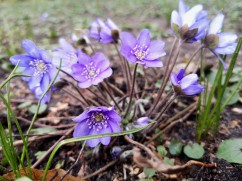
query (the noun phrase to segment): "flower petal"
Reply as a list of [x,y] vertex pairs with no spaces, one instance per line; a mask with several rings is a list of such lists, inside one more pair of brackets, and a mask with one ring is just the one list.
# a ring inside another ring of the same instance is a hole
[[72,121],[77,122],[82,122],[82,121],[87,119],[89,116],[88,112],[89,113],[88,109],[87,111],[86,109],[83,113],[76,117],[72,119]]
[[193,25],[196,21],[196,19],[200,12],[202,11],[203,7],[202,5],[197,5],[193,7],[185,13],[182,17],[182,25],[186,25],[187,23],[188,27],[189,27]]
[[153,60],[150,61],[148,60],[143,60],[142,63],[143,66],[146,67],[163,67],[163,62],[157,59]]
[[93,61],[92,60],[91,57],[84,53],[80,51],[78,53],[78,61],[79,63],[84,65],[89,64]]
[[110,77],[111,76],[113,71],[111,70],[113,69],[109,68],[105,70],[98,75],[100,77],[104,79]]
[[29,40],[23,40],[22,42],[22,46],[27,53],[31,56],[35,58],[37,58],[41,59],[39,48],[37,47],[33,41]]
[[179,84],[177,78],[177,76],[173,71],[170,76],[171,83],[175,86],[178,86]]
[[[93,139],[87,140],[87,144],[91,147],[93,147],[97,146],[100,142],[100,138],[95,138],[97,139]],[[98,134],[94,129],[90,131],[89,135],[98,135]]]
[[120,53],[125,57],[127,61],[131,63],[135,63],[137,59],[136,56],[135,56],[131,53],[131,49],[127,46],[123,46],[123,44],[120,49]]
[[190,96],[198,94],[203,91],[204,87],[203,86],[199,84],[194,84],[196,85],[191,85],[188,87],[184,89],[182,89],[183,93],[186,95]]
[[143,47],[147,46],[148,48],[150,44],[150,31],[147,29],[143,29],[140,34],[137,41],[137,44]]
[[182,79],[180,84],[182,89],[185,89],[191,85],[192,85],[198,81],[198,77],[197,74],[190,74],[186,76]]
[[184,76],[185,70],[184,69],[180,69],[177,75],[177,79],[178,81],[182,80],[182,79]]
[[33,60],[33,58],[27,55],[23,55],[21,54],[19,55],[15,55],[10,57],[10,60],[12,64],[17,65],[17,64],[19,60],[19,67],[29,67],[29,62]]
[[216,34],[221,32],[221,27],[222,29],[224,19],[224,15],[222,14],[218,14],[212,21],[209,28],[208,32],[208,36],[210,34]]
[[147,56],[146,57],[147,60],[153,60],[157,59],[162,56],[164,56],[167,54],[164,52],[164,48],[165,44],[163,41],[159,40],[154,40],[156,41],[151,41],[149,49],[149,52]]
[[109,18],[108,18],[106,22],[106,23],[109,27],[110,29],[117,30],[119,29],[115,23]]
[[217,46],[218,47],[224,47],[229,45],[235,43],[235,42],[238,37],[236,34],[227,32],[222,32],[224,33],[220,33],[218,34],[219,38],[219,42]]
[[179,5],[178,3],[179,10],[179,14],[182,15],[186,13],[187,11],[188,9],[189,11],[189,7],[187,7],[185,3],[184,4],[183,0],[179,0]]
[[89,127],[89,125],[85,122],[80,122],[82,123],[78,123],[75,128],[73,133],[73,137],[77,137],[88,136],[91,130]]
[[[108,145],[110,143],[111,137],[109,136],[107,137],[102,137],[100,138],[100,142],[104,145]],[[101,129],[100,134],[111,133],[112,133],[112,130],[110,126],[109,126],[106,128]]]
[[130,33],[126,32],[122,32],[121,34],[122,48],[123,46],[127,47],[126,46],[131,49],[134,48],[134,47],[136,43],[136,38]]
[[[178,12],[174,10],[173,12],[172,10],[171,19],[171,26],[172,28],[174,23],[175,24],[179,26],[180,28],[182,25],[182,21],[181,17],[178,13]],[[176,32],[178,30],[172,30]]]
[[61,47],[61,48],[67,52],[76,52],[75,48],[67,41],[63,38],[61,38],[59,39],[59,43]]
[[218,47],[212,50],[217,54],[221,54],[224,55],[233,54],[236,48],[237,44],[238,43],[233,43],[229,45],[224,47]]
[[87,88],[91,86],[92,84],[92,82],[87,80],[87,81],[77,83],[79,84],[77,85],[81,88]]
[[121,132],[119,131],[121,130],[119,125],[115,120],[115,122],[110,120],[108,123],[112,129],[112,132]]

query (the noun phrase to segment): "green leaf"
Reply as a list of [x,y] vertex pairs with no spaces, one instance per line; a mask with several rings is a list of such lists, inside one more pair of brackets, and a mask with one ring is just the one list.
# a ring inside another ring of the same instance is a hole
[[35,153],[35,156],[37,160],[41,158],[46,152],[47,151],[37,151],[39,152]]
[[143,170],[145,174],[148,178],[150,178],[154,176],[156,171],[152,168],[144,168],[144,170]]
[[164,157],[167,153],[167,151],[165,147],[161,145],[157,147],[157,150],[160,155]]
[[18,107],[19,109],[23,109],[27,107],[31,106],[32,102],[31,100],[27,100],[26,102],[21,103]]
[[183,145],[180,141],[176,140],[172,140],[170,145],[169,146],[169,153],[172,155],[180,155],[182,150]]
[[240,138],[236,139],[232,139],[226,140],[221,143],[220,144],[217,153],[216,152],[217,157],[225,160],[229,162],[234,163],[242,164],[242,139],[238,139]]
[[233,93],[235,91],[237,92],[232,96],[230,100],[226,105],[230,105],[234,104],[238,101],[240,97],[239,93],[239,89],[237,89],[237,85],[233,85],[235,86],[231,86],[226,88],[222,99],[222,103],[226,101],[226,99],[230,97]]
[[[38,114],[41,114],[45,112],[47,108],[47,104],[44,104],[40,106]],[[36,105],[32,105],[28,110],[30,113],[35,114],[37,110],[38,106]]]
[[198,159],[202,158],[205,152],[203,148],[203,147],[196,143],[192,143],[194,144],[189,144],[184,147],[184,152],[189,158]]
[[164,157],[163,162],[166,164],[173,166],[174,165],[174,161],[171,159],[167,157]]
[[53,133],[57,131],[57,129],[49,127],[42,127],[44,128],[39,128],[33,129],[29,132],[32,134],[40,134]]

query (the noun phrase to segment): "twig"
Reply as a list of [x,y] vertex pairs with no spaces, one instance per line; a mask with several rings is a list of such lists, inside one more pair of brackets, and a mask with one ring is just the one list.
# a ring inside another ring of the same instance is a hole
[[85,180],[95,176],[101,173],[111,166],[115,164],[116,162],[117,164],[118,159],[116,159],[110,162],[106,165],[94,172],[93,173],[81,178],[81,179]]
[[97,97],[102,104],[110,106],[112,105],[108,102],[106,101],[108,100],[106,100],[100,96],[100,95],[95,92],[96,91],[91,90],[91,88],[87,88],[87,90]]
[[[146,145],[148,144],[159,137],[160,136],[174,125],[179,122],[183,122],[186,119],[195,111],[197,107],[195,106],[193,106],[190,110],[189,108],[189,112],[181,118],[171,122],[171,121],[168,120],[166,126],[165,126],[156,134],[145,143]],[[174,119],[169,119],[172,120]]]

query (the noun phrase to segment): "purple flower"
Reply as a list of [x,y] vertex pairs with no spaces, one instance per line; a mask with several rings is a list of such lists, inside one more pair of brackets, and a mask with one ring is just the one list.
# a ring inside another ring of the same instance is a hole
[[52,53],[53,58],[52,59],[53,64],[57,67],[59,67],[60,63],[60,60],[62,60],[62,66],[61,68],[68,73],[71,74],[72,70],[71,71],[71,66],[76,63],[77,63],[78,59],[78,50],[77,50],[68,42],[64,39],[62,38],[58,40],[61,47],[62,48],[58,49]]
[[166,55],[166,54],[163,49],[165,45],[165,43],[160,40],[150,41],[150,31],[147,29],[145,29],[141,31],[140,35],[136,41],[135,37],[133,35],[127,32],[122,32],[121,35],[122,45],[120,51],[123,56],[131,63],[138,63],[144,66],[145,67],[162,67],[163,63],[159,60],[157,60],[161,57]]
[[92,85],[96,85],[103,81],[103,79],[107,78],[107,77],[111,76],[112,72],[112,70],[110,67],[109,62],[102,53],[96,53],[92,58],[90,57],[86,54],[81,52],[78,57],[78,63],[73,65],[72,66],[72,75],[79,83],[78,82],[79,87],[83,88],[87,88]]
[[[119,122],[121,121],[121,117],[115,112],[113,107],[107,108],[109,107],[96,107],[85,111],[77,117],[73,119],[74,122],[78,122],[77,126],[75,128],[73,135],[73,137],[79,137],[91,135],[95,135],[109,133],[120,132],[120,127],[118,123]],[[87,143],[90,147],[94,147],[97,146],[100,141],[103,145],[107,145],[110,143],[111,137],[101,137],[103,138],[99,138],[88,140],[87,139]]]
[[218,14],[213,20],[210,25],[207,36],[206,36],[204,44],[208,48],[215,54],[216,54],[221,61],[225,69],[227,68],[227,65],[226,64],[219,55],[220,54],[224,55],[233,54],[236,48],[237,44],[236,42],[237,36],[236,34],[227,32],[221,32],[221,29],[223,25],[224,15],[222,14]]
[[98,18],[96,21],[92,22],[91,27],[89,34],[89,37],[101,42],[102,43],[112,43],[117,41],[119,37],[119,29],[115,23],[109,18],[107,20],[105,24],[101,19]]
[[181,69],[178,74],[176,74],[172,72],[170,76],[170,79],[173,86],[175,92],[179,95],[186,95],[190,96],[198,94],[205,88],[196,81],[198,81],[198,77],[197,74],[190,74],[184,77],[184,73],[185,73],[184,69]]
[[207,12],[203,10],[203,6],[201,5],[197,5],[191,8],[191,9],[185,5],[185,3],[181,0],[179,0],[179,11],[174,10],[172,13],[171,18],[171,26],[173,34],[179,36],[186,42],[192,43],[193,42],[198,41],[205,37],[209,22],[206,18],[207,16]]
[[[48,87],[49,83],[53,80],[57,72],[57,71],[56,67],[52,64],[51,59],[47,51],[38,48],[35,44],[35,43],[30,40],[23,40],[22,42],[22,46],[27,53],[27,55],[23,54],[21,54],[10,57],[10,60],[15,66],[20,60],[19,67],[25,68],[24,69],[22,73],[25,74],[33,76],[31,77],[23,77],[22,79],[27,82],[28,82],[29,89],[33,92],[34,92],[36,98],[39,99],[44,92]],[[49,102],[50,98],[50,90],[44,97],[42,100],[42,103]]]
[[140,119],[139,117],[135,123],[135,125],[139,127],[140,126],[145,126],[151,122],[151,119],[148,117],[141,117]]

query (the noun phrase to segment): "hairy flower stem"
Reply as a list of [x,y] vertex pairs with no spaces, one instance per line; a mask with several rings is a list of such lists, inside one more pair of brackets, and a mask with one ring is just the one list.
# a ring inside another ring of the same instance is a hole
[[114,103],[116,107],[117,107],[120,112],[122,112],[122,110],[114,98],[112,94],[106,86],[106,85],[102,83],[102,86],[105,90]]
[[166,68],[165,73],[164,79],[160,89],[159,89],[157,97],[155,101],[151,107],[148,111],[146,115],[147,116],[149,117],[153,112],[154,110],[155,112],[156,107],[160,100],[165,89],[167,83],[169,79],[171,73],[176,63],[178,56],[180,52],[181,46],[183,42],[181,41],[179,41],[178,49],[175,55],[175,57],[172,65],[171,66],[170,70],[169,68],[170,60],[168,60],[168,63]]
[[[174,51],[177,40],[176,36],[175,38],[172,45],[169,56],[167,62],[167,66],[165,68],[164,75],[166,75],[168,71],[172,56],[173,51]],[[163,72],[161,71],[159,75],[158,73],[157,79],[158,79],[162,76]]]
[[85,140],[82,145],[82,147],[77,158],[75,162],[69,169],[61,178],[60,181],[62,181],[66,176],[73,168],[75,166],[76,166],[80,158],[83,153],[84,147],[85,149],[86,141],[87,140]]
[[147,127],[144,131],[143,129],[143,133],[147,134],[148,133],[152,131],[159,126],[159,125],[162,120],[161,118],[163,114],[168,110],[173,103],[176,98],[176,94],[174,93],[167,102],[165,106],[164,106],[160,112],[155,118],[154,121],[157,122],[149,127]]
[[189,60],[185,68],[184,69],[185,72],[193,59],[197,54],[200,50],[204,48],[204,45],[201,45],[192,55]]
[[131,105],[134,91],[136,79],[136,73],[138,65],[138,63],[136,63],[135,66],[133,76],[132,85],[131,90],[129,103],[125,113],[124,118],[126,118],[130,110]]
[[131,79],[129,77],[128,70],[126,65],[126,61],[120,53],[120,52],[116,43],[114,43],[115,48],[118,54],[119,58],[121,62],[121,66],[122,68],[123,74],[126,80],[128,91],[129,93],[130,91],[130,81]]
[[91,90],[91,88],[87,88],[87,90],[97,97],[102,104],[104,105],[111,106],[111,104],[106,101],[108,100],[105,99],[100,95],[95,92],[96,91]]
[[87,105],[88,106],[91,104],[89,102],[81,92],[78,87],[71,82],[68,82],[68,84],[70,84],[76,91],[81,97]]

